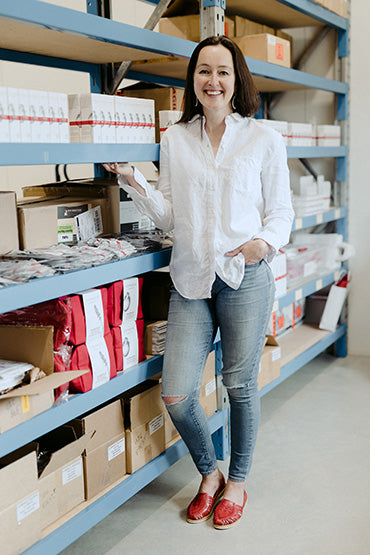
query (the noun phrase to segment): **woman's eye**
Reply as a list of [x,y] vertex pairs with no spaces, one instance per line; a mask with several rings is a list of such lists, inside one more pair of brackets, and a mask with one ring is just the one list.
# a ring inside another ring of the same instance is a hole
[[222,71],[219,73],[223,76],[227,76],[228,74],[228,72],[226,71]]
[[204,69],[203,69],[199,71],[200,74],[204,74],[208,73],[208,71]]

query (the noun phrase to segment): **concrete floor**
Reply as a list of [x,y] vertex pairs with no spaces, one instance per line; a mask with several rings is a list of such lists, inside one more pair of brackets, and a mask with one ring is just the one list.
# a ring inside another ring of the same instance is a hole
[[[184,521],[186,507],[198,488],[199,481],[189,454],[63,552],[63,555],[94,555],[151,554],[176,555],[189,554],[309,555],[370,555],[370,359],[362,357],[351,357],[336,359],[328,355],[321,355],[262,399],[262,420],[252,471],[247,483],[248,501],[241,523],[228,531],[216,531],[211,521],[191,526]],[[227,472],[227,461],[220,463],[221,470]]]

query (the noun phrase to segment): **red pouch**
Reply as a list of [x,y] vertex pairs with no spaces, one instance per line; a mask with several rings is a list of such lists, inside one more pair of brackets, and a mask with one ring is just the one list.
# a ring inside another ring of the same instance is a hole
[[[117,371],[125,370],[144,360],[145,360],[144,341],[144,320],[142,319],[135,322],[129,322],[121,326],[112,328],[112,332],[116,361]],[[124,337],[121,336],[123,332]]]
[[[76,346],[72,354],[69,369],[74,370],[88,369],[91,371],[70,382],[70,390],[74,392],[85,392],[91,390],[93,385],[93,374],[91,358],[86,344],[81,344],[83,345]],[[110,332],[103,338],[108,350],[110,373],[110,380],[117,375],[113,342],[111,333]]]

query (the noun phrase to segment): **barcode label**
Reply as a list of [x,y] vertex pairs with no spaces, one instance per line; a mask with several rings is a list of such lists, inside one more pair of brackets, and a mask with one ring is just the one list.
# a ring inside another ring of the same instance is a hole
[[103,232],[103,228],[101,212],[101,206],[97,206],[86,212],[75,217],[76,235],[78,241],[86,241],[91,238],[95,237]]
[[163,414],[162,414],[150,421],[149,424],[149,431],[150,435],[151,435],[161,428],[163,426],[164,422],[164,418]]

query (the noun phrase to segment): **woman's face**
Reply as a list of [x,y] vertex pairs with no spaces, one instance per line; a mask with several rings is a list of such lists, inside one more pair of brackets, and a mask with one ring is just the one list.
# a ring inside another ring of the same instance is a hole
[[235,88],[235,75],[233,61],[231,52],[225,47],[221,45],[212,45],[204,47],[200,52],[194,73],[194,92],[200,103],[202,104],[204,113],[215,110],[225,115],[225,116],[232,112],[231,101]]

